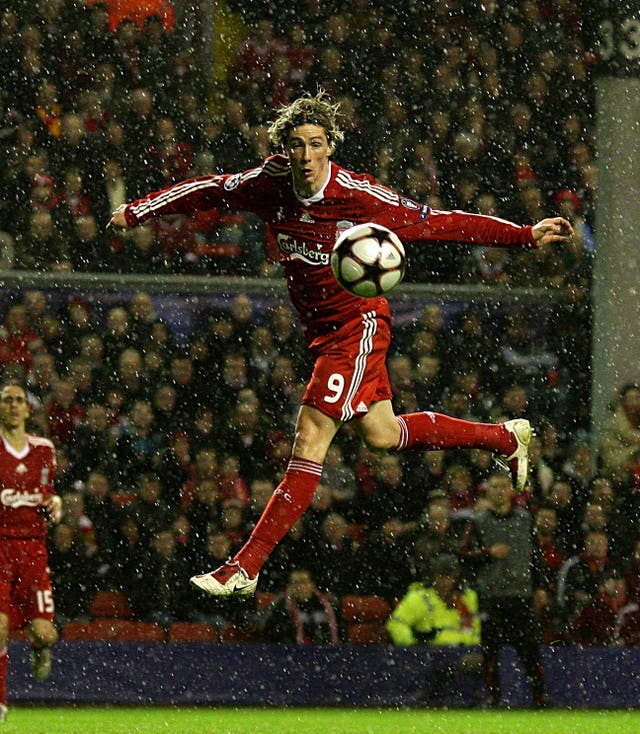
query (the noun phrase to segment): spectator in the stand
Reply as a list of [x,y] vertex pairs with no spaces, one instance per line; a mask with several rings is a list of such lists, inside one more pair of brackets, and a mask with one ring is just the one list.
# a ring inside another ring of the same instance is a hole
[[59,377],[56,370],[56,364],[54,356],[48,352],[37,352],[33,357],[31,368],[28,372],[26,385],[30,394],[34,396],[41,404],[45,403]]
[[530,397],[532,410],[538,409],[543,402],[549,389],[548,380],[548,373],[556,368],[558,360],[557,356],[535,335],[531,320],[527,314],[518,312],[508,317],[507,323],[499,350],[499,361],[501,382],[506,385],[515,382],[523,384]]
[[[184,428],[183,421],[178,414],[178,410],[176,390],[172,385],[155,383],[155,389],[152,394],[152,405],[156,427],[164,436],[169,436],[179,431]],[[153,390],[154,384],[149,381],[150,386]],[[147,377],[147,371],[145,368],[145,377]]]
[[264,385],[269,375],[271,366],[278,355],[271,330],[266,325],[256,325],[251,334],[251,340],[248,349],[248,365],[252,375],[252,380],[256,380],[260,387]]
[[154,535],[169,527],[178,512],[177,508],[170,508],[163,498],[161,477],[152,473],[139,474],[136,485],[136,499],[128,505],[127,511],[134,519],[136,524],[142,552],[149,548],[152,539]]
[[144,373],[144,365],[142,355],[138,350],[132,347],[127,347],[122,350],[118,356],[113,375],[111,377],[111,384],[118,387],[126,397],[125,404],[127,407],[131,407],[138,401],[148,400],[150,391]]
[[[137,616],[142,619],[155,622],[167,628],[175,621],[184,620],[188,617],[190,592],[186,581],[188,570],[185,563],[178,554],[174,535],[171,529],[167,528],[152,534],[150,545],[131,595],[131,601]],[[155,579],[152,585],[145,583],[145,579]]]
[[578,439],[566,450],[567,458],[562,467],[563,474],[570,479],[580,498],[584,501],[588,493],[590,484],[595,475],[596,467],[595,459],[588,441],[583,439]]
[[267,477],[256,477],[250,484],[249,491],[250,495],[249,500],[249,504],[246,514],[247,525],[250,530],[254,527],[271,497],[275,488],[273,480]]
[[609,476],[617,484],[624,486],[630,484],[633,468],[637,464],[640,453],[640,386],[634,383],[630,383],[623,386],[620,391],[611,416],[605,424],[599,448],[599,454],[602,465],[602,472]]
[[618,647],[625,645],[637,646],[640,642],[640,607],[636,601],[629,598],[627,582],[623,574],[616,567],[611,567],[604,574],[595,596],[571,619],[566,639],[572,643],[585,646]]
[[207,537],[211,532],[219,530],[222,507],[219,498],[219,487],[216,479],[203,478],[198,481],[193,491],[193,498],[186,508],[185,512],[191,526],[195,545],[199,552],[203,550]]
[[473,483],[472,473],[467,465],[461,462],[456,461],[448,466],[446,470],[442,487],[446,493],[454,511],[472,507],[476,498],[476,488]]
[[62,523],[53,532],[48,551],[48,561],[52,578],[55,597],[55,621],[59,627],[71,620],[86,616],[88,602],[98,585],[95,565],[92,559],[87,557],[84,546],[78,539],[70,524]]
[[85,512],[92,524],[96,547],[94,558],[96,570],[100,577],[110,577],[112,572],[112,565],[119,563],[116,554],[118,531],[121,518],[120,508],[113,502],[111,485],[108,477],[104,472],[94,470],[88,476],[84,486],[85,492]]
[[147,293],[142,292],[134,294],[129,302],[129,328],[134,346],[139,349],[145,346],[151,337],[151,330],[157,318],[154,308],[152,297]]
[[331,598],[319,591],[310,572],[302,568],[297,568],[289,574],[287,587],[283,593],[272,602],[265,616],[262,636],[264,641],[294,644],[338,644],[341,640],[338,613]]
[[416,531],[412,549],[412,562],[414,575],[422,580],[429,581],[434,580],[431,568],[432,560],[441,555],[445,555],[458,557],[460,553],[460,537],[452,521],[452,507],[451,502],[444,492],[439,496],[434,496],[428,502],[425,515]]
[[581,552],[568,558],[563,564],[558,572],[557,591],[557,605],[562,621],[565,625],[580,612],[582,608],[595,599],[599,585],[603,582],[605,574],[612,565],[609,555],[609,539],[606,533],[601,530],[593,530],[586,534]]
[[188,427],[188,432],[190,436],[192,446],[195,454],[199,449],[216,445],[218,440],[217,424],[212,410],[209,406],[205,405],[197,408],[193,417],[193,422]]
[[171,356],[169,363],[169,382],[175,391],[177,408],[176,413],[180,422],[183,426],[188,420],[193,405],[203,405],[207,400],[207,394],[202,392],[204,388],[196,383],[193,361],[189,355],[185,353],[177,352]]
[[222,509],[220,513],[220,528],[224,534],[228,536],[234,545],[238,545],[238,543],[242,543],[247,539],[248,533],[247,526],[244,515],[244,508],[239,500],[228,500],[222,504]]
[[24,305],[16,304],[8,308],[0,328],[0,370],[8,364],[19,364],[27,373],[30,368],[35,354],[43,349],[43,341],[27,320],[27,313]]
[[323,469],[323,483],[331,488],[334,508],[350,519],[357,495],[357,485],[352,468],[347,465],[343,449],[335,442],[329,449]]
[[179,507],[184,508],[188,506],[189,500],[185,489],[190,481],[195,477],[196,470],[192,456],[188,434],[180,431],[169,432],[163,431],[161,432],[169,437],[166,445],[158,458],[159,473],[163,478],[163,486],[164,498],[171,507],[175,508]]
[[538,606],[546,595],[541,570],[536,563],[531,514],[513,506],[515,492],[511,479],[505,472],[494,472],[488,477],[486,495],[489,505],[488,509],[477,513],[469,524],[462,545],[462,557],[475,562],[477,570],[475,580],[470,583],[479,592],[481,612],[483,616],[482,642],[489,706],[498,706],[501,701],[501,674],[499,668],[500,649],[506,645],[513,645],[522,661],[531,690],[532,706],[544,706],[546,696],[544,676],[540,654],[540,625],[534,613],[534,596]]
[[342,515],[336,512],[328,512],[321,524],[318,544],[314,544],[314,556],[311,571],[319,589],[341,599],[344,595],[357,593],[358,585],[358,575],[356,571],[358,564],[358,546],[351,535],[348,523]]
[[102,391],[102,385],[96,382],[97,375],[94,371],[90,362],[80,357],[69,360],[67,374],[69,380],[73,385],[76,391],[76,399],[79,404],[86,408],[87,405],[99,398]]
[[413,372],[414,391],[416,402],[421,405],[430,405],[437,409],[442,409],[442,396],[444,389],[444,378],[441,359],[437,355],[423,354],[417,357],[414,365]]
[[229,430],[223,438],[226,451],[237,456],[249,482],[256,476],[263,472],[266,453],[266,444],[267,438],[263,422],[264,417],[261,413],[259,401],[253,398],[248,399],[239,399],[231,411],[229,417]]
[[33,289],[25,292],[22,299],[22,305],[24,306],[26,317],[26,321],[31,329],[40,336],[42,336],[45,317],[51,315],[52,311],[48,303],[46,294],[41,290]]
[[128,421],[121,435],[117,438],[114,450],[120,485],[129,488],[135,486],[138,476],[143,473],[155,470],[160,452],[166,442],[167,437],[161,435],[154,427],[154,417],[151,405],[148,401],[136,400],[132,405],[128,413]]
[[[411,581],[412,568],[406,561],[415,528],[415,523],[403,523],[399,518],[395,517],[384,522],[379,526],[368,529],[366,541],[362,547],[360,555],[361,561],[361,577],[359,581],[364,593],[382,596],[391,602],[396,598],[399,590],[407,587]],[[387,564],[385,574],[380,574],[380,563]]]
[[69,458],[75,475],[79,480],[84,481],[92,470],[104,471],[108,476],[116,476],[113,453],[113,447],[109,430],[110,426],[106,407],[99,403],[93,403],[86,406],[86,412],[83,421],[76,426],[70,437],[69,444]]
[[125,349],[131,347],[133,341],[129,323],[129,316],[127,310],[121,306],[117,306],[110,309],[107,314],[105,325],[102,336],[105,350],[104,355],[105,365],[110,373],[114,373],[121,353]]
[[54,384],[53,389],[44,406],[46,411],[49,429],[49,434],[56,443],[67,445],[76,429],[84,419],[86,409],[76,400],[76,391],[73,383],[67,380],[59,380]]
[[241,467],[238,457],[232,454],[226,454],[222,459],[219,469],[219,475],[220,497],[223,504],[230,500],[237,501],[244,510],[249,506],[249,490],[244,475],[244,467]]
[[535,540],[534,549],[539,557],[537,562],[541,570],[541,587],[545,590],[546,594],[534,599],[536,612],[542,625],[543,642],[548,643],[556,640],[558,635],[557,588],[557,576],[567,554],[563,539],[559,533],[556,512],[552,508],[541,506],[534,515],[534,536]]
[[193,565],[198,559],[199,548],[188,515],[182,512],[176,515],[171,525],[171,529],[175,539],[177,555],[189,566]]
[[580,533],[580,507],[577,503],[571,482],[564,478],[557,478],[552,482],[549,492],[544,501],[545,505],[555,510],[558,524],[558,534],[563,540],[567,552],[570,556],[581,548],[582,540]]
[[64,350],[63,356],[66,361],[80,353],[81,345],[83,339],[97,336],[95,332],[96,328],[92,318],[92,313],[90,304],[86,300],[79,298],[74,298],[68,304],[63,322],[64,326],[63,334]]
[[127,99],[128,104],[126,112],[122,119],[123,126],[126,131],[126,149],[128,153],[126,163],[127,176],[131,176],[132,180],[143,180],[153,187],[161,186],[162,182],[156,173],[149,164],[149,153],[152,147],[154,139],[154,130],[157,119],[157,112],[155,105],[154,93],[149,88],[134,88]]

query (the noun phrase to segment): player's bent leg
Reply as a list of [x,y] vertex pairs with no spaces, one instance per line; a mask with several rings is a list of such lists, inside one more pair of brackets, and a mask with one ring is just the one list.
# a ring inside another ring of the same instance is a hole
[[58,639],[58,633],[54,625],[50,620],[42,618],[32,620],[29,631],[29,638],[31,642],[31,668],[33,677],[39,681],[45,681],[50,675],[52,667],[52,660],[51,649]]
[[191,583],[202,591],[214,596],[250,596],[255,592],[261,567],[275,547],[307,509],[314,495],[322,473],[322,464],[332,440],[341,423],[325,415],[315,408],[303,404],[298,417],[293,453],[282,481],[276,489],[249,539],[233,558],[215,570],[191,577]]
[[521,491],[526,484],[528,473],[528,451],[533,431],[527,419],[514,419],[501,424],[490,424],[459,419],[431,411],[396,416],[401,438],[395,448],[400,451],[409,449],[426,450],[438,450],[452,448],[479,448],[495,452],[505,457],[504,465],[511,473],[514,485],[517,491]]

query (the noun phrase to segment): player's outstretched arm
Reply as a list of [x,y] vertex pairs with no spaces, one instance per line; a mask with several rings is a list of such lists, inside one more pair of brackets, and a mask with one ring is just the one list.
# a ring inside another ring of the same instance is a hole
[[110,219],[106,227],[114,226],[125,227],[129,226],[126,220],[125,215],[125,210],[128,204],[123,204],[113,211]]
[[532,227],[532,233],[538,246],[541,247],[556,242],[567,242],[573,237],[574,231],[570,223],[565,219],[561,217],[543,219]]

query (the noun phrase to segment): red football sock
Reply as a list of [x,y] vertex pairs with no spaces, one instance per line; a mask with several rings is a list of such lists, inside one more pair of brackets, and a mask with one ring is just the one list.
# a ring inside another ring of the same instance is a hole
[[0,703],[6,706],[7,704],[7,683],[8,661],[8,649],[6,646],[0,653]]
[[276,489],[247,542],[234,557],[251,578],[255,577],[268,557],[275,547],[307,509],[314,495],[322,474],[322,464],[294,457],[290,460],[283,479]]
[[516,448],[516,441],[512,434],[507,431],[502,424],[491,424],[468,421],[429,411],[396,416],[401,430],[401,435],[397,450],[402,451],[407,449],[434,450],[452,448],[479,448],[498,452],[507,455],[511,454]]

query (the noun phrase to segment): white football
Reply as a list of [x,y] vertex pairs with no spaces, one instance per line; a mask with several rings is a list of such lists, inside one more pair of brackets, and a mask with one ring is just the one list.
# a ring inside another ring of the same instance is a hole
[[405,270],[405,252],[403,244],[395,233],[382,225],[370,222],[351,227],[343,232],[336,241],[331,257],[331,266],[337,281],[344,289],[357,296],[367,298],[375,297],[388,293],[402,280]]

